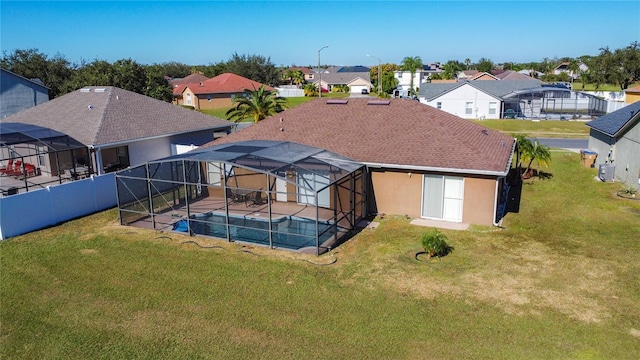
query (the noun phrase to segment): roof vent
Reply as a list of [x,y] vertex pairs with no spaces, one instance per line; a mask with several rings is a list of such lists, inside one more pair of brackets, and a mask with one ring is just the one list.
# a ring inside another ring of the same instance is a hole
[[391,101],[389,100],[370,100],[372,101],[368,101],[367,105],[389,105]]
[[344,99],[330,99],[332,100],[327,100],[326,104],[340,104],[344,105],[348,103],[348,100]]
[[81,87],[80,92],[87,93],[91,91],[91,89],[89,88],[82,88]]
[[97,93],[104,93],[106,90],[106,88],[96,88],[95,91]]

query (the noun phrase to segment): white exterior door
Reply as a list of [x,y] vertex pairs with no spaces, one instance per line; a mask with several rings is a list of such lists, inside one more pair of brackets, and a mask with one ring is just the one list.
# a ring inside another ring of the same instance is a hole
[[[298,172],[297,176],[298,182],[298,203],[305,204],[315,205],[315,190],[323,188],[329,184],[329,181],[328,177],[324,177],[310,172]],[[326,189],[318,193],[318,206],[323,207],[329,207],[330,201],[329,188]]]
[[444,188],[443,211],[443,220],[455,222],[462,222],[462,215],[463,193],[464,185],[463,178],[457,177],[448,177],[444,176]]
[[278,178],[276,178],[276,201],[283,202],[287,202],[287,184],[285,180]]
[[438,175],[423,175],[423,182],[422,217],[449,221],[454,222],[462,222],[462,217],[464,190],[464,178]]

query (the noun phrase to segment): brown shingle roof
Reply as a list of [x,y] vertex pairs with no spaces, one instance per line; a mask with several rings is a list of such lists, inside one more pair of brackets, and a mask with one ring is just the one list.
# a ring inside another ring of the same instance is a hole
[[232,73],[224,73],[208,80],[198,83],[185,85],[195,94],[233,93],[240,93],[244,91],[244,89],[254,90],[264,85],[267,90],[273,90],[273,88],[255,81],[243,77]]
[[398,99],[384,100],[388,105],[368,105],[371,100],[363,98],[349,98],[346,104],[330,104],[337,99],[316,99],[280,113],[251,126],[210,143],[204,146],[247,140],[275,140],[295,142],[332,151],[357,161],[372,164],[389,164],[396,167],[438,168],[473,173],[505,173],[509,167],[514,138],[412,100]]
[[181,95],[185,88],[187,84],[191,84],[203,82],[210,79],[203,75],[198,73],[194,73],[180,79],[175,79],[168,82],[172,85],[174,95]]
[[146,138],[163,136],[201,130],[230,128],[232,124],[228,121],[177,106],[146,96],[115,87],[108,86],[104,87],[86,87],[3,119],[2,122],[17,122],[47,127],[66,134],[87,145],[101,145]]

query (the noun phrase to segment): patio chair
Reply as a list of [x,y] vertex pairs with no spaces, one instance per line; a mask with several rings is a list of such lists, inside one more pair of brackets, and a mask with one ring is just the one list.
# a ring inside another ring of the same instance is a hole
[[18,176],[22,175],[23,170],[22,167],[22,161],[19,160],[15,162],[15,165],[12,170],[6,171],[5,174],[11,176]]
[[10,158],[6,166],[0,167],[0,173],[4,174],[5,173],[9,172],[13,170],[13,164],[14,160]]
[[226,198],[229,205],[241,202],[241,201],[238,195],[231,190],[230,188],[226,188]]
[[250,203],[249,206],[259,206],[265,204],[265,202],[263,198],[262,197],[262,191],[257,191],[255,197],[252,198]]

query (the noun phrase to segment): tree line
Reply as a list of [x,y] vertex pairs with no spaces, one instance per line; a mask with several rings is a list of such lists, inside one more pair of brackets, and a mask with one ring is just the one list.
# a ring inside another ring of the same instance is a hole
[[281,80],[281,72],[271,63],[270,58],[258,55],[232,54],[228,61],[205,65],[197,65],[193,66],[178,62],[168,62],[149,65],[140,64],[130,58],[118,60],[112,63],[105,60],[82,61],[78,64],[72,63],[60,53],[50,57],[36,49],[20,49],[9,52],[5,51],[0,59],[0,67],[29,79],[39,78],[49,89],[50,98],[54,98],[87,86],[114,86],[162,100],[171,102],[172,96],[172,89],[167,79],[185,77],[192,73],[198,72],[210,78],[229,72],[272,86],[280,85]]
[[[51,57],[35,49],[20,49],[9,52],[5,51],[0,59],[0,67],[30,79],[39,78],[49,89],[51,99],[86,86],[114,86],[166,101],[172,101],[172,90],[167,78],[181,78],[197,71],[210,78],[228,72],[236,74],[270,86],[275,86],[285,83],[295,84],[301,87],[304,83],[304,74],[299,71],[290,71],[276,67],[267,56],[233,53],[227,61],[203,65],[189,65],[178,62],[167,62],[148,65],[140,64],[131,59],[121,59],[111,63],[105,60],[98,59],[73,63],[59,53]],[[607,47],[601,48],[599,54],[594,56],[586,55],[576,58],[544,58],[541,62],[518,63],[507,62],[500,66],[505,70],[530,70],[532,75],[539,73],[544,74],[539,78],[544,81],[572,81],[578,78],[582,83],[583,90],[585,82],[595,84],[596,89],[605,84],[616,84],[622,91],[632,84],[640,81],[640,43],[634,41],[627,47],[611,50]],[[398,85],[393,72],[399,70],[414,72],[422,68],[423,62],[421,57],[404,57],[401,64],[382,64],[382,77],[378,73],[378,65],[370,68],[371,81],[376,89],[381,77],[382,93],[391,93]],[[431,75],[430,79],[454,79],[460,71],[473,69],[483,72],[492,73],[497,67],[490,59],[482,58],[473,63],[468,58],[463,61],[450,60],[443,64],[441,73]],[[567,73],[553,74],[554,68],[562,62],[568,63],[567,70],[574,74],[571,78]],[[304,90],[312,94],[318,90],[309,87]],[[579,65],[586,64],[587,70]]]

